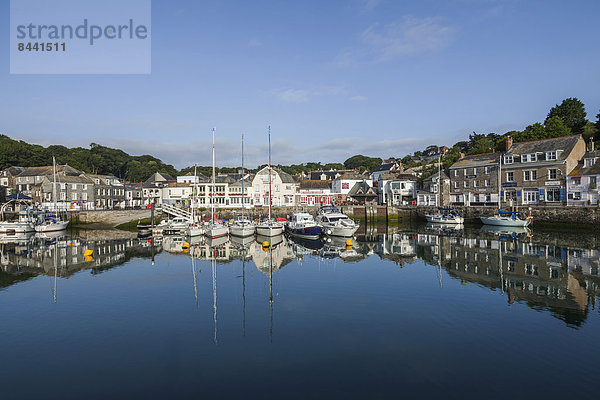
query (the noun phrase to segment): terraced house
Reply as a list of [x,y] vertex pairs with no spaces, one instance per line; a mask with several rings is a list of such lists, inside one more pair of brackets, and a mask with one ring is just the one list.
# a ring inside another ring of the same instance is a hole
[[502,201],[511,206],[532,204],[553,205],[566,205],[567,193],[566,179],[568,175],[577,165],[580,159],[584,156],[586,149],[585,143],[581,135],[563,137],[518,143],[513,143],[511,138],[507,138],[507,151],[503,154],[502,165],[502,189],[501,193]]
[[461,154],[461,158],[449,168],[449,177],[451,181],[450,194],[450,205],[498,205],[498,172],[500,153],[488,153],[484,154],[465,156]]

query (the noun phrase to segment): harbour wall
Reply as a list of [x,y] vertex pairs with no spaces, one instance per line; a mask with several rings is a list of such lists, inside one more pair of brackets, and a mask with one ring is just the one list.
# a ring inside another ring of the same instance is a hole
[[139,210],[108,210],[86,211],[82,211],[70,213],[71,221],[73,225],[84,224],[92,224],[104,227],[112,227],[135,220],[147,218],[150,218],[152,212],[148,209],[143,209]]

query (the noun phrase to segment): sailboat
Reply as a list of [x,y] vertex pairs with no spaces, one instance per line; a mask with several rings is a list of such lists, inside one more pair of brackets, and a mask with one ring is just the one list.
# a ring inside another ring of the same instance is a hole
[[59,231],[66,230],[69,223],[69,220],[65,221],[61,220],[58,216],[58,210],[56,198],[57,198],[56,187],[56,162],[53,156],[53,195],[54,213],[49,212],[45,212],[41,213],[36,224],[35,229],[36,232],[54,232]]
[[215,186],[215,127],[212,130],[212,139],[213,143],[212,148],[212,183],[210,200],[211,202],[211,224],[207,228],[205,234],[207,237],[212,239],[227,236],[229,232],[228,227],[222,224],[217,223],[215,219],[215,204],[214,200]]
[[427,221],[431,223],[442,224],[464,224],[464,217],[460,216],[457,212],[449,208],[444,208],[443,205],[442,184],[441,167],[441,152],[438,161],[437,193],[436,196],[436,204],[438,207],[438,211],[432,214],[426,214],[425,216]]
[[193,193],[191,203],[191,221],[188,226],[186,230],[186,236],[193,237],[200,236],[204,234],[204,229],[196,220],[195,216],[196,202],[195,204],[197,191],[196,190],[197,177],[196,170],[196,164],[194,167],[194,176]]
[[256,227],[254,223],[250,220],[245,218],[244,212],[245,208],[245,190],[244,167],[244,147],[243,134],[242,137],[242,199],[242,214],[241,219],[237,219],[229,226],[231,236],[246,237],[254,235]]
[[489,225],[515,227],[526,227],[530,225],[532,221],[532,216],[526,217],[517,211],[503,211],[501,208],[501,177],[502,153],[499,158],[498,179],[498,214],[493,216],[485,217],[480,218],[483,223]]
[[269,199],[268,204],[268,218],[260,222],[256,227],[256,231],[257,235],[263,235],[261,236],[271,237],[283,234],[283,225],[272,218],[272,173],[271,160],[270,137],[271,139],[270,131],[270,127],[269,125],[268,142],[269,162],[268,166],[269,180],[269,191],[268,195]]

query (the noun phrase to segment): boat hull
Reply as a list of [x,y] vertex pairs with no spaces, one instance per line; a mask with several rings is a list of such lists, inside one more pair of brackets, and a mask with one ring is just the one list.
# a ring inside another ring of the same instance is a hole
[[260,226],[260,225],[256,227],[256,231],[257,235],[259,235],[267,237],[271,237],[284,234],[283,233],[283,226],[276,226],[272,225],[268,226]]
[[21,233],[25,233],[34,232],[35,229],[32,223],[20,222],[2,222],[0,225],[0,233],[8,234]]
[[285,230],[291,235],[302,238],[313,239],[318,239],[322,232],[322,228],[319,226],[297,227],[289,226],[291,225],[286,225]]
[[69,222],[67,221],[56,221],[58,222],[48,224],[44,224],[35,226],[35,231],[38,232],[56,232],[66,230],[68,226]]
[[348,237],[352,237],[360,227],[358,225],[350,226],[336,225],[330,226],[324,225],[322,229],[323,233],[329,236]]
[[211,239],[213,239],[227,236],[229,232],[229,231],[228,227],[224,226],[214,226],[214,225],[208,227],[205,233],[205,236]]
[[255,226],[251,225],[244,226],[240,226],[233,224],[235,225],[233,225],[229,227],[230,233],[232,236],[241,237],[246,237],[253,236],[255,232]]
[[429,222],[439,224],[463,224],[465,219],[461,216],[447,216],[435,214],[430,214],[432,215],[426,215],[426,219],[428,223]]
[[499,226],[516,227],[525,227],[529,226],[532,220],[530,219],[513,219],[512,217],[494,216],[489,217],[481,217],[482,222],[487,225]]

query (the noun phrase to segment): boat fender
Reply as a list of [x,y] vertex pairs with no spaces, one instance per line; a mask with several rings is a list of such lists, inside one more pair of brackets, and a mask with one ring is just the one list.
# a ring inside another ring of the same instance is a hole
[[352,247],[353,245],[353,244],[352,240],[348,239],[349,240],[346,240],[345,244],[347,245],[345,246]]
[[84,252],[84,256],[87,257],[91,257],[93,254],[93,250],[87,249]]
[[267,241],[263,241],[262,243],[262,247],[264,248],[268,248],[270,245],[271,244]]
[[186,241],[182,243],[182,249],[189,249],[190,245],[190,244]]

